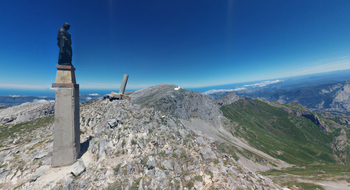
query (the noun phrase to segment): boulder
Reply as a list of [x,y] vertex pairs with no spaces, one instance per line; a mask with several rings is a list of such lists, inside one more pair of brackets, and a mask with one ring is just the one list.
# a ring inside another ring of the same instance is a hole
[[74,176],[78,176],[84,172],[86,168],[85,167],[84,163],[83,162],[79,160],[80,161],[75,162],[71,167],[71,172]]
[[214,152],[209,148],[203,148],[205,149],[201,149],[199,152],[201,156],[203,161],[208,162],[213,161],[211,160],[217,159],[217,158]]

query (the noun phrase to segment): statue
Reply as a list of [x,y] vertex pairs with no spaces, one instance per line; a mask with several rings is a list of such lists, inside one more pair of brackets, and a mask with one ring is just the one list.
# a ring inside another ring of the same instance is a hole
[[60,47],[59,54],[58,64],[61,65],[72,65],[72,50],[71,46],[72,42],[71,39],[71,35],[66,31],[70,29],[70,24],[66,23],[64,23],[63,27],[60,28],[58,32],[57,39],[57,45]]

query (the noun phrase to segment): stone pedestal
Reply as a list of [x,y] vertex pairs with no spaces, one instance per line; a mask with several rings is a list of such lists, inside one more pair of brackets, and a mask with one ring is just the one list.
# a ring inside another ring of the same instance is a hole
[[76,161],[78,156],[80,152],[80,125],[79,121],[80,117],[79,108],[79,86],[76,82],[75,77],[75,68],[72,66],[61,65],[57,65],[56,68],[57,68],[56,83],[52,83],[52,87],[56,88],[55,118],[54,125],[53,156],[51,162],[52,167],[56,167],[70,165]]

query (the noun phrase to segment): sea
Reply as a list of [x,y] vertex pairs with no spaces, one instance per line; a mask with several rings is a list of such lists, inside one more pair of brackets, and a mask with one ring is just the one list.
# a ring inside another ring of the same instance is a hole
[[[42,90],[32,89],[0,89],[0,95],[19,95],[32,96],[55,97],[55,92],[54,90],[46,89]],[[203,93],[210,90],[225,89],[233,89],[242,86],[248,83],[236,83],[234,84],[221,85],[195,88],[185,88],[186,90],[190,90],[198,92]],[[119,89],[79,89],[81,95],[90,95],[103,96],[112,92],[119,92]],[[126,92],[133,92],[141,89],[136,89],[134,90],[126,90]]]

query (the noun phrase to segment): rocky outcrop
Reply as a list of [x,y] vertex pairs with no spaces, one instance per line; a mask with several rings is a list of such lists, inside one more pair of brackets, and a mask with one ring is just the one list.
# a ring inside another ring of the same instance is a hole
[[[150,87],[134,92],[131,96],[131,103],[138,104],[144,106],[153,107],[160,110],[166,114],[174,116],[181,119],[188,120],[192,118],[199,118],[215,126],[222,126],[222,113],[214,100],[213,100],[206,95],[197,92],[181,89],[176,90],[177,86],[175,85],[161,84],[154,86]],[[230,99],[230,95],[227,99],[223,99],[222,102],[229,101]]]
[[[118,100],[112,101],[100,99],[92,103],[81,107],[81,147],[82,153],[77,163],[70,167],[53,168],[49,167],[52,156],[53,130],[53,123],[48,123],[46,127],[38,128],[28,134],[25,130],[17,133],[2,142],[6,147],[0,149],[0,189],[6,189],[71,189],[182,189],[186,190],[195,189],[282,189],[269,179],[249,170],[240,162],[233,159],[231,155],[217,150],[213,139],[184,127],[178,119],[169,114],[165,114],[151,107],[143,107],[133,104],[128,100]],[[21,139],[14,144],[13,139]]]
[[0,125],[8,124],[13,123],[20,123],[32,120],[43,116],[52,114],[54,113],[54,109],[55,103],[53,102],[47,102],[43,103],[24,103],[18,106],[10,107],[9,107],[5,109],[0,109]]
[[281,108],[289,113],[295,114],[295,115],[300,117],[300,116],[310,120],[312,122],[318,126],[324,131],[327,132],[331,132],[329,128],[324,122],[323,120],[322,120],[316,115],[310,111],[300,111],[293,109],[282,106],[281,107]]
[[233,92],[232,92],[222,97],[217,100],[216,101],[216,102],[220,107],[223,106],[229,105],[235,102],[241,98],[235,94],[237,93]]
[[[331,109],[329,110],[334,111],[345,113],[350,113],[350,84],[346,83],[338,92],[337,92],[334,98],[332,103],[330,105]],[[350,83],[350,81],[348,82]]]

